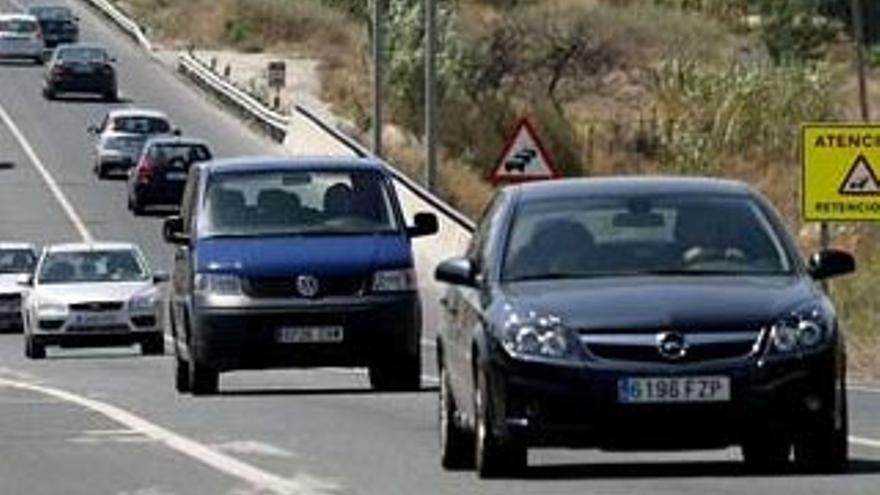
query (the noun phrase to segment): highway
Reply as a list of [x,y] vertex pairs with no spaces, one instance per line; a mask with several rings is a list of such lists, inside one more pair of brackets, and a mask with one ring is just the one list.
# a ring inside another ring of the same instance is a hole
[[[744,473],[737,450],[664,454],[549,450],[530,453],[530,469],[519,479],[479,481],[472,472],[445,472],[440,468],[436,422],[436,369],[431,342],[438,318],[438,288],[428,279],[435,261],[451,253],[438,242],[427,240],[416,245],[426,315],[424,390],[418,393],[379,394],[371,391],[365,372],[339,369],[231,373],[222,377],[220,395],[203,399],[177,395],[173,387],[173,361],[170,356],[142,358],[137,349],[50,350],[46,361],[25,360],[21,335],[0,335],[0,494],[140,494],[382,494],[605,494],[808,493],[875,494],[880,480],[880,386],[864,385],[850,390],[852,470],[845,475],[807,476],[794,473],[760,476]],[[46,102],[39,92],[44,68],[11,62],[0,64],[0,239],[41,243],[87,239],[135,241],[143,248],[154,269],[168,270],[171,250],[160,238],[161,218],[135,218],[126,211],[124,183],[97,180],[92,173],[92,141],[85,129],[115,105],[142,105],[166,110],[186,133],[210,140],[219,156],[283,153],[283,149],[257,135],[187,85],[80,3],[70,2],[82,18],[83,39],[105,43],[118,59],[124,101],[113,105],[90,100]],[[346,153],[326,137],[313,140],[313,153]],[[408,214],[430,207],[407,195],[404,200]],[[0,0],[0,10],[15,10],[19,1]]]

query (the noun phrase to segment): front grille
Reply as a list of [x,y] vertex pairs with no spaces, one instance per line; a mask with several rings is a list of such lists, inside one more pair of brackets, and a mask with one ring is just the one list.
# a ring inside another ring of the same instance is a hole
[[131,319],[135,326],[142,327],[152,327],[156,326],[156,316],[137,316],[131,318]]
[[605,334],[585,333],[580,336],[585,350],[591,355],[602,360],[657,363],[693,363],[746,357],[754,351],[759,341],[760,331],[738,331],[736,332],[705,332],[683,333],[687,349],[681,357],[673,358],[661,353],[657,340],[657,333],[623,334],[609,335]]
[[8,293],[6,294],[0,294],[0,305],[12,303],[20,303],[21,299],[21,293]]
[[67,327],[66,332],[80,332],[89,333],[87,332],[100,333],[128,332],[130,328],[124,325],[101,326],[93,325],[72,325]]
[[96,302],[76,303],[70,305],[70,309],[74,311],[95,312],[102,312],[117,311],[122,309],[124,304],[123,302],[113,301],[94,301]]
[[64,320],[39,320],[39,326],[41,330],[48,330],[46,331],[56,330],[62,327],[64,323]]
[[[252,278],[246,279],[243,285],[244,292],[249,296],[257,298],[278,298],[303,297],[297,289],[296,277],[288,278]],[[313,298],[348,296],[362,295],[365,287],[365,277],[359,276],[349,277],[318,277],[319,287],[317,294]]]

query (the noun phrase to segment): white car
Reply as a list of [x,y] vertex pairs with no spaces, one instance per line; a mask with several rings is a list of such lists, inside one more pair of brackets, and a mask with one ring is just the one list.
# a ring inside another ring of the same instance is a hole
[[88,244],[64,244],[49,246],[43,250],[30,283],[31,289],[24,304],[25,355],[32,359],[44,358],[46,346],[78,347],[119,346],[139,344],[144,355],[162,354],[164,350],[164,336],[161,322],[160,295],[156,285],[167,280],[167,274],[153,274],[140,250],[134,244],[97,242]]
[[43,55],[45,44],[37,18],[31,15],[21,14],[0,14],[0,58],[11,58],[30,59],[41,65],[44,61]]
[[163,136],[180,135],[180,130],[174,129],[168,116],[164,113],[156,110],[133,108],[122,108],[109,111],[99,125],[89,127],[88,131],[98,137],[96,145],[96,154],[94,172],[101,179],[108,177],[114,172],[123,176],[127,176],[129,170],[135,166],[148,139],[155,136]]
[[36,260],[36,250],[33,245],[25,243],[0,243],[0,330],[17,330],[21,329],[22,298],[27,289],[19,284],[22,279],[32,274]]

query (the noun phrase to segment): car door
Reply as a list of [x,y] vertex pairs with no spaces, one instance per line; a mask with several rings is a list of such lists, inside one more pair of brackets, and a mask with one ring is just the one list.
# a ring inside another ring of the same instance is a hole
[[195,228],[198,211],[198,198],[200,187],[200,172],[199,168],[193,168],[190,173],[185,186],[180,215],[183,223],[183,234],[190,237],[188,243],[175,245],[172,267],[171,286],[171,309],[175,324],[176,333],[175,338],[181,344],[186,345],[186,331],[181,331],[188,320],[186,316],[189,310],[189,304],[191,300],[193,277],[193,270],[192,249],[197,241]]

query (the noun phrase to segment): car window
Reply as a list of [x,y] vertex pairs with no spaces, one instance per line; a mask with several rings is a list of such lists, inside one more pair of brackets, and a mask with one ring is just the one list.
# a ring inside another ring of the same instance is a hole
[[178,162],[187,165],[210,160],[212,157],[208,148],[204,145],[170,143],[168,144],[158,144],[151,147],[149,154],[150,158],[159,163],[168,164]]
[[28,273],[32,272],[36,259],[34,254],[31,250],[25,249],[8,249],[6,250],[0,250],[0,273]]
[[41,264],[38,279],[39,284],[54,284],[96,282],[122,282],[145,281],[148,276],[140,256],[132,250],[97,250],[92,251],[48,253]]
[[30,9],[29,13],[40,20],[55,21],[62,21],[71,20],[73,17],[72,13],[67,7],[54,6],[49,7],[38,7]]
[[132,116],[116,117],[113,121],[113,131],[140,134],[157,134],[170,132],[171,127],[168,121],[164,119],[152,117]]
[[13,20],[0,20],[0,31],[13,33],[24,34],[36,32],[38,29],[38,23],[29,20],[15,19]]
[[483,213],[466,252],[467,257],[477,262],[478,267],[485,268],[485,260],[488,256],[490,233],[496,220],[498,210],[503,203],[502,194],[497,194],[490,202],[485,209]]
[[610,199],[577,199],[534,201],[520,207],[506,250],[503,279],[508,280],[649,274],[783,274],[792,271],[791,259],[763,210],[752,199],[695,197],[673,198],[629,197]]
[[67,62],[94,63],[104,63],[108,61],[109,57],[105,50],[98,48],[66,48],[59,51],[57,58],[62,61]]
[[383,174],[373,171],[286,171],[266,173],[232,173],[218,174],[210,178],[206,194],[206,214],[200,235],[217,236],[344,234],[390,233],[399,231],[387,180]]

